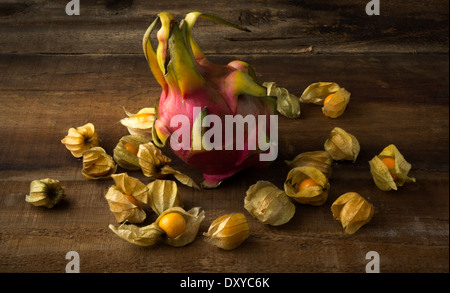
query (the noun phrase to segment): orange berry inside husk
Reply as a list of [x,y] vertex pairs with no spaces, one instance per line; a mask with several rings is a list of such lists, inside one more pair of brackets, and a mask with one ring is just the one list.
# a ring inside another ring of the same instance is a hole
[[135,117],[137,118],[139,122],[146,122],[146,121],[149,117],[153,115],[154,114],[148,113],[140,113],[142,114],[137,114]]
[[[384,164],[386,165],[389,170],[395,169],[395,159],[388,157],[384,157],[386,158],[381,159]],[[398,175],[390,171],[390,173],[392,177],[394,180],[398,179]]]
[[310,178],[304,180],[300,183],[299,187],[299,191],[305,188],[312,186],[319,186],[319,184],[317,182]]
[[125,143],[123,146],[127,151],[134,154],[135,155],[137,155],[138,151],[138,149],[133,146],[133,145],[129,143]]
[[174,238],[178,236],[184,232],[186,228],[186,220],[181,214],[173,212],[175,213],[169,213],[163,216],[160,220],[158,224],[160,228],[164,231],[169,238]]
[[123,194],[131,203],[137,206],[139,206],[139,204],[137,200],[132,196],[127,194]]
[[325,98],[324,103],[325,104],[331,100],[331,99],[334,95],[334,93],[333,93],[329,95]]

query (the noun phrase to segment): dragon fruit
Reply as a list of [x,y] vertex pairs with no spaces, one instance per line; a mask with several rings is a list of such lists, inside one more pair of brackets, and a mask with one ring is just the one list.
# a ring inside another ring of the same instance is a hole
[[[209,61],[191,35],[192,28],[199,17],[215,21],[245,31],[246,29],[215,16],[194,12],[189,13],[179,25],[171,14],[162,11],[148,28],[143,39],[143,50],[153,75],[163,89],[157,107],[157,117],[153,126],[153,142],[159,147],[163,147],[169,139],[171,150],[185,162],[201,171],[205,180],[202,185],[206,187],[216,187],[225,179],[247,168],[266,165],[268,161],[262,161],[258,155],[273,151],[267,147],[262,147],[254,141],[263,139],[268,145],[271,133],[279,131],[272,128],[276,110],[276,98],[267,96],[267,89],[259,83],[253,69],[244,61],[233,61],[225,65],[216,65]],[[246,123],[243,147],[238,147],[236,138],[238,131],[231,137],[226,136],[225,124],[227,117],[239,117],[248,117],[252,115],[261,119],[255,119],[256,124]],[[205,140],[201,138],[212,128],[216,128],[214,138],[214,148],[205,145]],[[152,48],[151,35],[159,22],[160,28],[157,33],[158,45],[156,51]],[[205,117],[210,116],[218,117],[220,121],[212,119],[209,124],[205,124]],[[178,122],[185,121],[179,117],[185,117],[189,127],[183,128]],[[181,128],[185,130],[180,135],[174,138],[175,133],[179,134]],[[221,128],[218,134],[216,126]],[[200,148],[195,147],[199,142]]]

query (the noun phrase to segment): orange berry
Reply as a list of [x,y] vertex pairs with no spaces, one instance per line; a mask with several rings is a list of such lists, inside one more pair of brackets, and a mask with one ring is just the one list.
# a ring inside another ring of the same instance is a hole
[[166,234],[169,238],[174,238],[178,236],[185,231],[186,227],[186,221],[182,215],[178,213],[172,212],[174,213],[169,213],[163,216],[160,220],[158,225]]
[[133,146],[133,145],[129,143],[125,143],[123,146],[127,151],[134,154],[135,155],[137,155],[138,151],[138,149]]
[[330,101],[333,95],[334,97],[334,93],[333,93],[329,95],[325,98],[324,103],[325,105],[328,101],[329,103],[329,99]]
[[127,194],[123,194],[131,203],[137,206],[139,206],[139,204],[137,200],[132,196]]
[[[395,159],[387,157],[380,160],[386,165],[389,170],[395,169]],[[392,177],[394,180],[398,179],[398,175],[390,171],[390,173]]]
[[146,121],[148,118],[149,117],[154,114],[146,113],[140,113],[142,114],[137,114],[135,117],[137,118],[139,122],[146,122]]
[[319,184],[312,179],[310,178],[304,180],[300,183],[299,187],[299,191],[307,187],[314,186],[318,186]]

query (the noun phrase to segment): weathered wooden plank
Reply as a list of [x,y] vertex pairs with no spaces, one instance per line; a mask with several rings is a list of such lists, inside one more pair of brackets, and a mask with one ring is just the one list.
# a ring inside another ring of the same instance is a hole
[[[296,205],[296,214],[290,222],[280,227],[270,227],[261,224],[247,214],[252,236],[238,249],[227,253],[205,243],[201,235],[190,245],[180,249],[159,245],[149,248],[136,247],[118,238],[106,226],[115,221],[103,196],[111,182],[89,182],[85,180],[63,181],[68,195],[61,205],[51,210],[36,208],[24,202],[24,195],[28,187],[25,181],[0,182],[2,189],[8,191],[7,196],[2,196],[0,219],[3,226],[1,235],[0,266],[2,272],[64,272],[66,262],[64,253],[74,250],[80,253],[82,272],[297,272],[364,272],[366,263],[365,254],[373,250],[379,252],[382,272],[448,272],[448,195],[436,191],[436,183],[448,189],[448,180],[439,173],[416,172],[421,184],[406,186],[397,193],[387,193],[376,190],[367,175],[346,166],[335,168],[329,202],[323,206],[317,207]],[[242,201],[248,185],[252,183],[248,175],[240,179],[233,179],[233,186],[226,185],[220,190],[207,190],[200,192],[181,187],[182,198],[188,208],[201,203],[206,212],[206,218],[199,231],[204,233],[213,219],[229,211],[244,212]],[[350,189],[365,195],[374,204],[376,212],[372,222],[352,236],[347,236],[342,233],[339,223],[333,220],[329,208],[332,201],[341,193]],[[279,172],[284,169],[279,167],[274,171]],[[419,197],[419,193],[428,195]]]
[[[360,158],[366,162],[388,144],[395,143],[414,164],[415,168],[426,170],[448,171],[448,79],[443,77],[448,74],[448,56],[423,55],[401,56],[273,56],[240,58],[253,64],[262,81],[276,81],[278,85],[285,87],[292,93],[298,95],[311,83],[319,81],[335,81],[352,93],[351,101],[344,115],[337,119],[325,118],[318,106],[302,104],[302,116],[294,123],[285,117],[280,117],[280,157],[286,159],[294,156],[297,152],[321,148],[333,127],[339,126],[358,136],[362,147]],[[96,125],[106,148],[111,151],[120,137],[126,134],[126,129],[117,122],[124,117],[123,106],[132,112],[153,105],[161,91],[147,67],[145,60],[140,56],[13,56],[0,56],[0,84],[2,107],[9,110],[2,114],[4,123],[1,131],[5,137],[11,137],[13,143],[23,149],[18,157],[12,155],[16,150],[6,145],[0,146],[6,151],[1,154],[3,168],[24,168],[28,159],[33,158],[37,151],[43,159],[55,152],[60,156],[63,152],[56,143],[64,137],[68,128],[78,126],[90,121]],[[228,63],[233,58],[216,56],[212,59],[219,63]],[[53,166],[51,161],[47,161],[45,167]],[[33,152],[26,151],[32,145]],[[32,131],[23,132],[23,127]],[[20,145],[28,139],[27,145]]]
[[0,53],[98,54],[141,54],[141,39],[147,27],[160,11],[169,11],[179,20],[187,13],[193,11],[201,11],[217,15],[250,28],[252,33],[241,32],[204,20],[199,20],[194,36],[207,54],[301,54],[311,50],[316,53],[352,53],[389,52],[407,53],[422,52],[448,52],[448,1],[443,0],[409,3],[402,1],[384,1],[381,5],[381,16],[368,16],[365,12],[366,1],[347,0],[334,4],[327,1],[215,1],[213,5],[205,5],[204,1],[178,1],[174,3],[123,0],[124,1],[83,1],[79,16],[68,16],[65,12],[65,6],[68,1],[13,1],[1,0],[0,5],[0,33],[2,41]]
[[[67,252],[73,250],[80,253],[82,272],[364,272],[366,263],[365,254],[372,250],[379,251],[381,272],[448,272],[448,77],[448,55],[412,55],[252,56],[210,56],[215,62],[224,63],[238,57],[254,65],[261,80],[274,81],[299,95],[309,83],[320,81],[336,81],[352,92],[352,99],[344,115],[337,119],[323,117],[319,106],[303,105],[301,119],[291,120],[280,117],[279,132],[279,159],[270,167],[258,171],[248,170],[224,182],[218,189],[198,191],[179,185],[183,202],[187,208],[200,206],[207,212],[196,241],[186,247],[178,249],[162,245],[149,248],[136,247],[116,237],[107,227],[116,222],[103,196],[113,180],[89,181],[82,177],[80,161],[72,157],[60,142],[68,128],[91,122],[95,124],[102,140],[101,144],[110,155],[119,138],[128,132],[117,121],[124,116],[122,106],[132,111],[151,105],[158,97],[160,90],[150,73],[142,56],[132,55],[64,56],[0,55],[0,96],[2,124],[0,135],[7,138],[0,146],[0,272],[64,272]],[[269,180],[281,188],[288,169],[282,160],[291,158],[300,152],[321,149],[333,126],[339,126],[354,134],[361,143],[361,152],[356,163],[340,162],[334,164],[329,199],[325,205],[317,207],[296,204],[296,214],[290,222],[280,227],[266,227],[250,216],[242,207],[246,189],[258,180]],[[413,166],[411,175],[417,178],[417,183],[407,184],[396,192],[382,192],[373,185],[367,162],[388,143],[395,143]],[[244,212],[249,221],[252,236],[238,249],[227,252],[208,245],[201,235],[215,218],[229,212]],[[376,208],[373,221],[352,236],[343,235],[340,224],[331,217],[330,205],[339,195],[349,191],[356,191],[366,197]],[[68,194],[63,202],[51,210],[31,206],[24,201],[31,181],[46,177],[60,179]],[[199,171],[191,170],[166,148],[164,152],[173,159],[173,167],[200,180]],[[139,170],[128,173],[146,183],[148,179]],[[148,221],[156,217],[150,213]]]

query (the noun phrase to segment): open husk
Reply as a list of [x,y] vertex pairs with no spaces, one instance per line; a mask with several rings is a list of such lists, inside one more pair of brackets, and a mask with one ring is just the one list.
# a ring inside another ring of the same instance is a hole
[[310,85],[305,89],[300,98],[300,102],[307,103],[312,103],[318,105],[322,105],[322,111],[325,116],[332,118],[337,118],[343,114],[350,100],[351,94],[345,88],[341,88],[337,83],[331,82],[318,82]]
[[152,140],[152,129],[155,119],[155,108],[144,108],[140,110],[135,114],[131,113],[124,109],[128,117],[121,119],[120,123],[126,127],[131,135],[138,135],[147,138],[148,140]]
[[336,118],[342,115],[344,112],[350,100],[350,95],[351,95],[346,89],[342,88],[339,89],[339,90],[324,100],[324,104],[322,108],[322,111],[325,116],[332,118]]
[[40,180],[33,180],[30,184],[30,190],[28,195],[26,195],[25,201],[35,206],[44,206],[48,208],[51,208],[58,203],[65,195],[64,190],[61,186],[59,181],[53,179],[48,178]]
[[374,212],[374,208],[369,202],[356,192],[349,192],[342,195],[332,204],[331,209],[333,216],[336,220],[340,221],[344,230],[345,234],[352,234],[354,233],[371,220]]
[[175,207],[181,207],[183,206],[180,198],[177,185],[175,181],[169,180],[161,180],[157,179],[147,185],[148,189],[149,198],[148,202],[150,206],[155,213],[159,215],[168,209]]
[[[292,198],[296,201],[303,204],[310,204],[316,206],[321,205],[325,203],[328,197],[328,192],[330,185],[327,178],[321,171],[314,167],[308,166],[304,166],[291,169],[284,184],[284,189],[287,195]],[[311,179],[318,184],[315,186],[309,186],[300,190],[300,184],[307,179]]]
[[214,245],[225,250],[231,250],[236,248],[242,244],[249,236],[249,226],[246,219],[245,215],[241,213],[232,213],[220,217],[213,221],[210,226],[207,232],[203,234],[206,237],[205,240],[213,245]]
[[205,212],[199,207],[195,207],[187,211],[180,207],[173,207],[166,210],[159,215],[155,222],[156,225],[158,225],[160,220],[167,214],[172,213],[177,213],[184,217],[186,223],[186,227],[183,233],[182,233],[176,237],[172,238],[164,234],[162,240],[167,244],[174,247],[179,247],[184,246],[194,241],[198,233],[201,223],[205,217]]
[[305,89],[300,98],[300,101],[304,103],[311,103],[319,105],[323,105],[325,100],[329,95],[337,92],[341,87],[337,83],[331,82],[317,82],[312,84],[311,84]]
[[[123,239],[133,244],[141,246],[152,246],[159,242],[163,242],[171,246],[176,247],[184,246],[194,241],[198,233],[199,227],[205,216],[203,211],[201,211],[199,207],[192,208],[191,210],[187,211],[179,207],[175,207],[167,210],[158,217],[155,222],[149,225],[141,227],[131,224],[122,224],[117,228],[113,225],[109,225],[109,228],[117,235]],[[173,238],[169,238],[159,226],[159,222],[162,217],[169,213],[177,213],[183,216],[186,221],[186,227],[183,233]]]
[[110,187],[105,197],[108,202],[111,211],[114,215],[118,223],[121,222],[127,221],[131,223],[142,223],[146,217],[146,213],[142,208],[142,203],[147,203],[148,199],[148,188],[141,182],[137,179],[129,176],[125,173],[115,174],[111,176],[113,178],[116,185]]
[[298,155],[291,161],[286,161],[287,165],[292,168],[304,166],[309,166],[314,167],[321,171],[327,178],[330,178],[332,171],[332,166],[333,160],[328,152],[322,150],[320,151],[315,151],[305,152]]
[[164,232],[159,228],[157,224],[153,223],[149,225],[143,227],[139,227],[135,225],[131,224],[127,224],[123,223],[117,229],[114,225],[110,224],[109,227],[113,232],[121,238],[133,244],[140,246],[151,246],[159,242]]
[[[374,157],[370,162],[369,160],[370,169],[373,179],[378,188],[384,191],[395,190],[404,185],[404,183],[410,182],[414,182],[417,180],[412,177],[408,177],[408,174],[411,168],[411,164],[406,161],[404,157],[399,151],[395,145],[392,144],[383,149],[383,151],[379,155]],[[395,166],[393,169],[389,169],[382,161],[383,158],[391,158],[395,160]]]
[[128,135],[121,138],[118,143],[114,149],[114,153],[113,157],[119,166],[127,170],[137,170],[141,169],[137,155],[137,153],[141,144],[149,143],[150,141],[146,138],[142,136],[138,135]]
[[103,179],[111,177],[111,175],[115,173],[117,169],[117,166],[114,161],[112,157],[108,155],[104,149],[100,147],[93,147],[83,153],[83,165],[82,174],[85,178],[94,180],[99,179]]
[[349,160],[355,162],[359,154],[360,150],[360,145],[358,141],[355,136],[347,132],[343,128],[336,127],[330,132],[330,137],[325,142],[324,146],[325,150],[329,153],[333,160]]
[[292,218],[295,213],[295,206],[289,199],[285,192],[276,187],[275,185],[267,181],[259,181],[247,190],[245,199],[244,200],[244,206],[247,211],[261,222],[265,224],[269,224],[274,226],[278,226],[287,223]]

